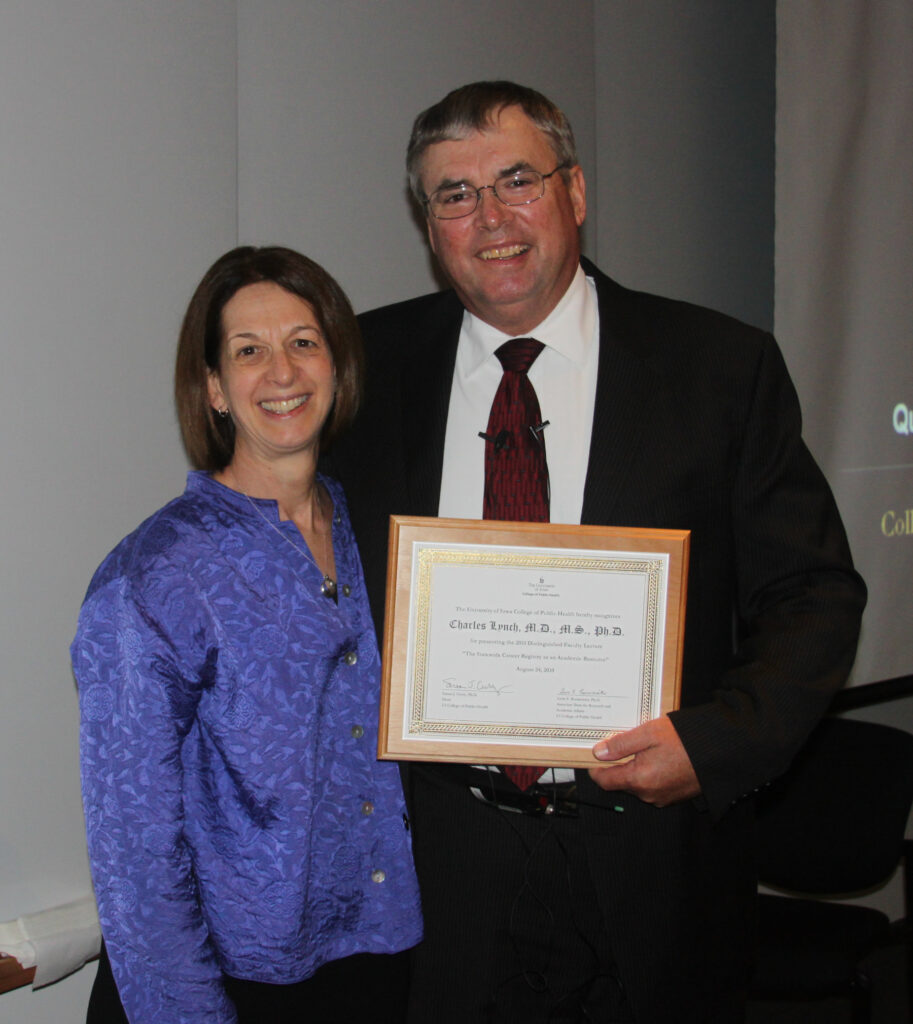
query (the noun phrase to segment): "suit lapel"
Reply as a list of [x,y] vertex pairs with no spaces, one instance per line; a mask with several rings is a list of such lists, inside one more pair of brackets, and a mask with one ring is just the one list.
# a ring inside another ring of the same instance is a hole
[[406,481],[409,494],[408,507],[418,515],[436,516],[438,512],[448,408],[462,317],[462,306],[451,291],[440,294],[440,302],[432,305],[416,325],[410,359],[405,362],[402,392],[402,419]]
[[599,307],[600,343],[595,407],[582,514],[583,523],[605,525],[615,522],[621,501],[637,465],[644,424],[649,421],[650,373],[641,354],[634,350],[628,328],[629,304],[626,291],[607,278],[592,265],[584,261],[584,270],[596,280]]

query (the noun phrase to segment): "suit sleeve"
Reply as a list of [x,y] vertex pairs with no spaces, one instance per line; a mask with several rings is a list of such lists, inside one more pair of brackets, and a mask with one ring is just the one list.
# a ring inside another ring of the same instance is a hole
[[853,663],[866,593],[864,584],[854,570],[841,520],[829,487],[802,440],[798,399],[776,344],[769,338],[756,367],[753,393],[744,422],[731,495],[732,550],[734,554],[735,658],[719,680],[701,681],[713,694],[711,701],[674,712],[671,717],[696,770],[708,808],[715,817],[783,772],[846,678]]

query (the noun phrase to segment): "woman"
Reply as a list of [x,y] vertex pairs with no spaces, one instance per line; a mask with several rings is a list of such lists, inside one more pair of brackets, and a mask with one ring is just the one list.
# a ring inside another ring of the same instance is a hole
[[[212,266],[192,297],[181,331],[176,366],[176,401],[185,446],[194,465],[185,492],[146,521],[107,557],[90,584],[71,653],[80,693],[82,783],[93,877],[106,949],[126,1015],[135,1022],[335,1021],[398,1019],[402,956],[421,937],[420,913],[405,811],[396,765],[376,762],[379,657],[356,548],[340,486],[316,472],[319,452],[352,419],[358,403],[362,360],[357,324],[342,290],[318,265],[286,248],[233,249]],[[102,990],[92,994],[96,1020],[111,1021]],[[103,962],[96,985],[103,990],[108,976]]]

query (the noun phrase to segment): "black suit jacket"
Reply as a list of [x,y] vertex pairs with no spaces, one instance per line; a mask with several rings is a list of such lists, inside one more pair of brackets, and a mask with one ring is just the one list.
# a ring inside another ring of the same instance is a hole
[[[852,666],[866,589],[854,571],[833,496],[802,440],[798,400],[773,337],[707,309],[624,289],[584,261],[597,286],[600,326],[598,382],[582,520],[594,524],[685,529],[692,531],[681,710],[671,715],[702,784],[701,799],[659,810],[624,794],[604,794],[579,772],[581,790],[596,807],[583,809],[592,870],[629,996],[646,1021],[699,1018],[702,999],[717,986],[740,984],[749,968],[754,881],[748,795],[784,770]],[[378,629],[382,630],[388,515],[437,515],[448,403],[463,308],[453,292],[442,292],[367,313],[360,318],[368,352],[367,396],[356,427],[332,453],[332,467],[346,488]],[[415,823],[417,845],[423,840],[420,821]]]

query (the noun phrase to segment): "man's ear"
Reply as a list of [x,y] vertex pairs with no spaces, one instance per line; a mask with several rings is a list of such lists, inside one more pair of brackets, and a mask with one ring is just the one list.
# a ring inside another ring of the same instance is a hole
[[582,226],[586,215],[586,188],[584,175],[582,169],[578,164],[568,169],[566,179],[568,192],[571,200],[577,226]]
[[426,228],[428,235],[429,244],[432,251],[436,256],[436,248],[433,230],[432,229],[432,216],[430,213],[426,213]]

